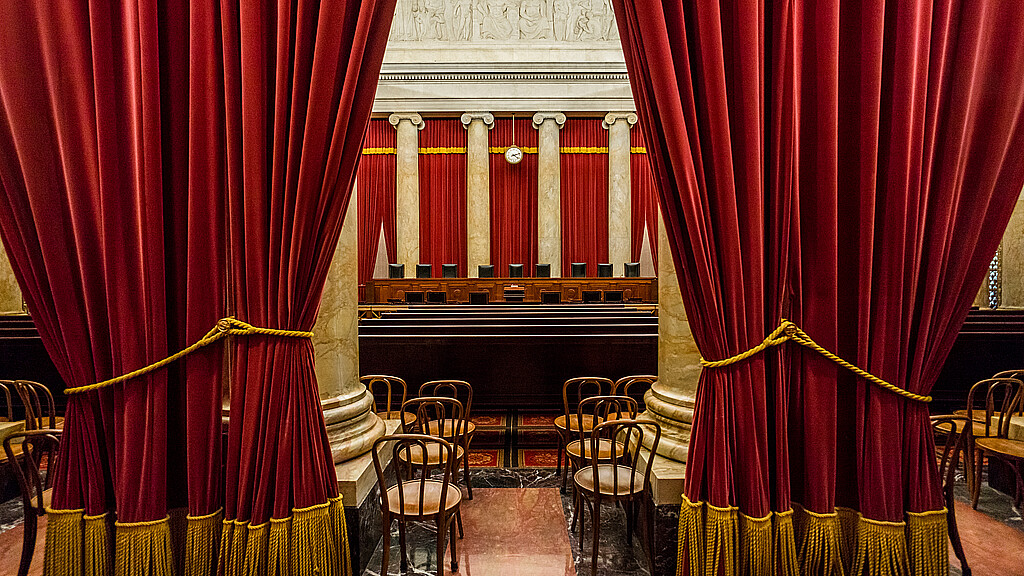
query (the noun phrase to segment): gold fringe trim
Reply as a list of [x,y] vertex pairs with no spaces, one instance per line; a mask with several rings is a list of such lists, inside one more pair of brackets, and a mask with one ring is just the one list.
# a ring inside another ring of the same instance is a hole
[[362,150],[362,154],[367,155],[379,155],[396,154],[396,149],[393,147],[380,147],[378,148],[365,148]]
[[794,503],[794,509],[759,518],[747,517],[734,507],[718,508],[703,502],[690,502],[684,494],[680,513],[677,576],[726,576],[756,574],[808,574],[838,576],[946,576],[948,570],[946,510],[906,514],[907,522],[887,522],[868,519],[855,510],[839,507],[832,513],[815,513]]
[[639,147],[635,146],[630,149],[631,153],[636,154],[645,154],[648,152],[647,151],[646,147]]
[[84,572],[87,576],[103,574],[113,574],[113,549],[114,525],[112,515],[108,513],[97,515],[84,515],[84,537],[83,558]]
[[219,548],[221,539],[223,510],[219,509],[213,513],[201,516],[188,516],[185,539],[185,558],[183,574],[187,576],[211,576],[216,573],[218,556],[217,552]]
[[579,147],[565,146],[560,148],[560,154],[608,154],[608,147]]
[[915,576],[946,576],[949,572],[947,508],[941,510],[918,513],[908,512],[906,524],[906,540],[908,544],[909,560],[911,571]]
[[70,510],[59,510],[47,509],[48,519],[46,534],[44,560],[44,576],[82,576],[84,567],[82,563],[83,525],[84,509]]
[[175,570],[170,533],[169,517],[159,520],[128,523],[115,522],[116,539],[114,559],[115,573],[119,576],[151,575],[160,576],[174,576]]
[[466,147],[420,147],[418,150],[419,154],[466,154]]
[[[494,154],[503,154],[511,147],[491,146],[489,149],[489,153]],[[538,147],[520,147],[520,151],[521,149],[524,154],[538,154]]]

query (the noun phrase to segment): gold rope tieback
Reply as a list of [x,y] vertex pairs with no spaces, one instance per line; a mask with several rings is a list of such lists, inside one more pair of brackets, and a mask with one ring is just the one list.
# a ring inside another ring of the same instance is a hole
[[157,370],[225,337],[258,335],[301,338],[312,338],[312,332],[257,327],[232,317],[227,317],[218,321],[215,327],[199,340],[190,346],[166,358],[126,374],[107,380],[93,384],[66,389],[65,394],[77,394],[99,389],[136,378]]
[[858,367],[827,350],[818,344],[793,322],[783,318],[777,328],[765,338],[762,343],[744,352],[726,359],[714,361],[709,361],[701,357],[700,361],[701,367],[712,368],[722,367],[740,362],[770,347],[776,346],[788,341],[793,341],[811,349],[837,364],[853,372],[859,376],[891,392],[911,400],[927,403],[933,401],[931,396],[917,394],[906,390],[888,382]]

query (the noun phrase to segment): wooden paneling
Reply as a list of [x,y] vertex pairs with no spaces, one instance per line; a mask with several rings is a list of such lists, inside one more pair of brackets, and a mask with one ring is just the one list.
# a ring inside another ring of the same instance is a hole
[[504,288],[515,285],[525,289],[525,302],[541,302],[541,292],[559,291],[563,302],[582,302],[583,291],[621,291],[623,302],[656,303],[658,291],[656,277],[634,278],[616,277],[609,278],[465,278],[445,279],[441,278],[421,279],[412,278],[396,279],[376,279],[366,283],[364,292],[367,303],[381,304],[398,301],[404,302],[406,291],[420,292],[437,291],[446,292],[448,303],[468,303],[470,292],[488,292],[490,302],[504,302]]

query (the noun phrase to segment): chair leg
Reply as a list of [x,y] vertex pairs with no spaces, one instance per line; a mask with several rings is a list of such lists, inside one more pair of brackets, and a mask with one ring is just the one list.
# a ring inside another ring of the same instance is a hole
[[973,454],[974,460],[974,484],[972,494],[972,508],[976,510],[980,496],[981,477],[984,459],[984,453],[980,450],[976,449]]
[[947,511],[947,526],[950,542],[960,563],[963,576],[970,576],[971,572],[968,566],[962,546],[955,515],[955,501],[951,485],[946,490],[945,496]]
[[625,514],[626,526],[626,540],[627,546],[632,544],[634,528],[633,521],[633,505],[632,500],[624,500],[626,501],[621,501],[623,510]]
[[456,529],[456,522],[454,522],[452,518],[449,518],[447,522],[449,526],[450,536],[449,543],[451,550],[451,568],[452,572],[457,572],[459,568],[458,563]]
[[653,502],[653,498],[645,501],[644,511],[646,516],[647,528],[647,536],[646,540],[649,565],[649,571],[653,574],[655,570],[654,545],[655,521],[655,507]]
[[564,441],[560,432],[558,433],[559,441],[557,450],[556,455],[556,474],[562,474],[562,460],[564,448]]
[[579,520],[580,511],[581,509],[579,500],[581,497],[579,491],[574,491],[573,496],[573,513],[572,520],[569,532],[571,533],[576,531],[577,524]]
[[408,569],[408,560],[406,540],[406,523],[400,520],[398,525],[399,529],[400,557],[400,564],[401,570],[404,574]]
[[34,552],[37,529],[37,521],[38,517],[33,513],[26,513],[24,521],[23,544],[18,576],[26,576],[30,567]]
[[[389,568],[389,561],[391,541],[391,524],[390,517],[385,513],[383,523],[384,527],[382,539],[382,565],[381,576],[387,576]],[[402,521],[399,517],[399,526],[402,527]]]
[[458,530],[459,538],[464,538],[463,522],[461,516],[461,510],[456,510],[456,519]]
[[444,576],[444,561],[445,539],[446,531],[443,522],[443,517],[439,514],[435,520],[437,540],[437,553],[436,560],[437,576]]
[[599,496],[596,494],[597,490],[595,490],[595,495],[593,503],[592,515],[593,527],[593,543],[592,566],[592,576],[597,576],[597,565],[599,544],[600,524],[600,503]]
[[465,481],[467,488],[468,496],[468,500],[472,500],[473,498],[472,484],[471,483],[469,461],[469,447],[468,442],[464,448],[464,469]]

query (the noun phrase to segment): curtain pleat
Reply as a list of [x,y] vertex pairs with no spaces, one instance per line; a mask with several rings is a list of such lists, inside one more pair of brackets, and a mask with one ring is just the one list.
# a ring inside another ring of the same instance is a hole
[[385,119],[371,119],[363,147],[363,155],[359,165],[357,178],[358,210],[358,280],[360,287],[372,278],[383,227],[388,262],[393,263],[397,260],[396,229],[396,158],[395,153],[396,129]]
[[658,254],[658,192],[648,158],[643,138],[643,131],[637,127],[630,131],[631,143],[630,168],[631,192],[631,261],[639,263],[646,231],[646,239],[649,243],[655,270],[657,270]]
[[431,264],[433,276],[440,277],[442,264],[457,264],[459,277],[467,277],[467,220],[466,213],[467,159],[466,154],[467,132],[460,119],[437,118],[426,120],[424,129],[419,132],[420,262]]
[[[491,262],[495,267],[495,276],[508,276],[508,264],[524,264],[524,275],[532,277],[538,256],[537,215],[538,189],[538,158],[537,154],[538,134],[532,123],[532,117],[516,118],[513,141],[512,118],[497,118],[490,135]],[[504,152],[513,142],[524,151],[523,159],[517,164],[510,164],[505,160]]]
[[608,131],[604,129],[600,118],[568,118],[560,132],[560,163],[562,242],[562,266],[563,274],[570,270],[570,264],[576,262],[587,263],[587,276],[597,276],[597,264],[608,262]]

